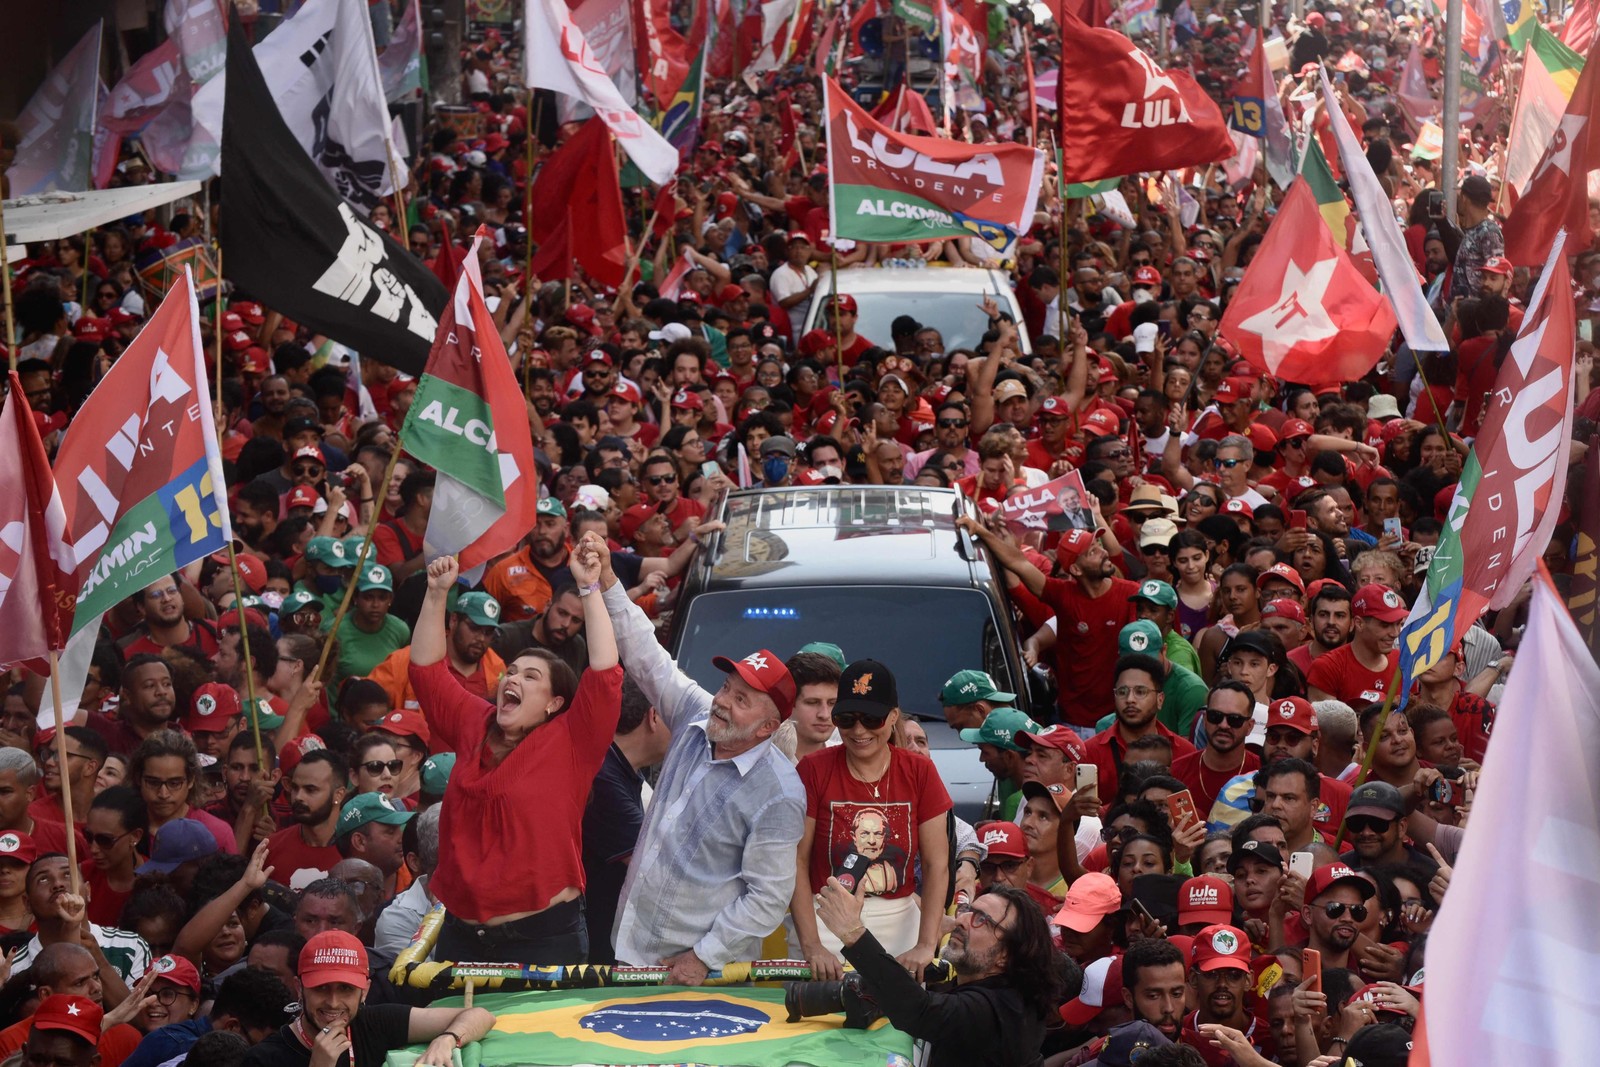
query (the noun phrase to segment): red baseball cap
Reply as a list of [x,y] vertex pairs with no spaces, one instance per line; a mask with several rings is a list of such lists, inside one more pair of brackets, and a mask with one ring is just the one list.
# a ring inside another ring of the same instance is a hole
[[839,293],[830,298],[830,302],[843,311],[854,313],[858,313],[858,306],[854,297],[848,294]]
[[1160,286],[1162,281],[1161,275],[1155,267],[1148,265],[1137,267],[1134,272],[1132,280],[1132,286]]
[[722,286],[716,294],[718,304],[725,304],[746,296],[746,292],[742,286],[733,283],[729,283]]
[[1025,840],[1019,826],[1013,822],[997,821],[984,824],[980,832],[981,840],[987,851],[987,856],[1021,859],[1028,856]]
[[1185,926],[1196,923],[1207,924],[1225,924],[1231,921],[1234,901],[1231,886],[1225,880],[1212,876],[1191,877],[1180,886],[1178,900],[1178,925]]
[[[1070,417],[1072,412],[1070,407],[1062,397],[1052,396],[1044,401],[1039,410],[1039,416],[1064,417]],[[944,389],[948,395],[948,387],[940,387]]]
[[637,405],[642,403],[642,397],[637,386],[630,382],[620,380],[614,385],[610,395],[623,401]]
[[1266,726],[1287,726],[1307,735],[1315,734],[1318,730],[1318,724],[1315,712],[1310,702],[1304,698],[1296,696],[1289,696],[1270,702]]
[[345,983],[365,990],[370,984],[369,965],[366,949],[354,935],[341,930],[328,930],[317,934],[307,941],[300,953],[298,971],[302,986],[311,988],[334,983]]
[[326,745],[317,734],[306,734],[292,741],[282,749],[278,756],[279,769],[283,777],[289,777],[303,757],[313,751],[327,749]]
[[1084,969],[1081,989],[1078,996],[1062,1004],[1059,1009],[1060,1017],[1072,1028],[1085,1028],[1108,1006],[1119,1006],[1122,1002],[1122,981],[1123,957],[1119,954],[1100,958]]
[[1354,618],[1373,618],[1385,623],[1399,622],[1407,618],[1409,612],[1402,598],[1392,590],[1377,584],[1369,584],[1361,588],[1352,600],[1351,610]]
[[1231,515],[1241,515],[1249,519],[1253,519],[1253,509],[1249,503],[1240,496],[1226,501],[1221,508],[1222,512]]
[[1365,900],[1376,895],[1376,886],[1343,863],[1335,863],[1316,868],[1307,882],[1304,899],[1309,905],[1337,884],[1346,883],[1356,886]]
[[230,311],[238,314],[244,321],[254,325],[261,325],[265,320],[265,310],[259,303],[252,301],[240,301],[231,305]]
[[260,557],[250,553],[236,553],[234,558],[236,569],[243,585],[253,593],[259,594],[264,590],[267,579],[265,564]]
[[87,997],[69,994],[52,994],[39,1004],[32,1018],[32,1028],[42,1030],[52,1030],[68,1032],[95,1046],[100,1042],[103,1013],[101,1007]]
[[796,685],[783,660],[770,650],[762,648],[736,661],[723,656],[713,657],[712,664],[724,673],[736,673],[747,684],[772,698],[778,708],[781,719],[788,720],[796,694]]
[[1280,438],[1266,425],[1259,423],[1253,423],[1248,427],[1247,435],[1255,452],[1270,452],[1276,449]]
[[1278,597],[1261,606],[1260,614],[1263,619],[1271,617],[1284,618],[1303,624],[1307,622],[1304,611],[1298,602],[1286,597]]
[[1234,969],[1249,972],[1252,953],[1250,939],[1243,931],[1226,924],[1216,924],[1203,929],[1196,934],[1191,947],[1190,962],[1192,968],[1204,972],[1226,969]]
[[326,459],[319,445],[306,445],[297,450],[294,454],[293,460],[306,459],[312,459],[325,466],[326,466]]
[[402,737],[408,736],[417,738],[425,748],[431,740],[431,732],[424,716],[419,710],[406,708],[390,711],[371,728]]
[[150,969],[157,977],[189,989],[198,997],[202,988],[201,978],[194,964],[186,958],[168,953],[158,958],[151,964]]
[[[1284,563],[1275,563],[1258,575],[1256,582],[1258,590],[1268,579],[1276,577],[1290,584],[1300,593],[1305,594],[1305,587],[1303,579],[1296,569]],[[1229,505],[1235,501],[1228,501]]]
[[237,332],[245,329],[245,321],[242,315],[234,309],[222,315],[220,322],[220,328],[226,334]]
[[30,835],[19,831],[6,831],[0,834],[0,860],[8,860],[30,865],[38,856],[38,848]]
[[111,326],[115,327],[142,322],[141,317],[119,305],[110,309],[106,317]]
[[1104,408],[1097,408],[1089,413],[1084,419],[1081,426],[1082,432],[1086,438],[1095,437],[1113,436],[1119,432],[1120,421],[1115,414]]
[[1237,377],[1230,377],[1224,379],[1215,392],[1214,397],[1215,401],[1220,404],[1237,402],[1249,399],[1253,391],[1254,385],[1251,380]]
[[254,345],[254,339],[247,331],[239,330],[228,334],[225,339],[225,345],[229,351],[242,351]]
[[1315,432],[1314,427],[1306,421],[1296,418],[1292,418],[1285,421],[1280,428],[1278,437],[1281,442],[1286,442],[1290,440],[1312,436]]
[[185,731],[222,732],[232,718],[242,715],[242,705],[236,690],[230,686],[215,682],[208,682],[198,687],[192,695],[189,708],[181,723]]
[[813,355],[833,347],[837,340],[832,333],[819,328],[807,332],[801,339],[799,348],[802,355]]
[[299,507],[305,507],[314,508],[322,499],[321,494],[312,486],[299,485],[292,488],[286,499],[285,507],[291,509]]
[[685,389],[680,389],[672,396],[671,407],[688,410],[701,410],[704,404],[698,393]]
[[591,350],[583,357],[582,364],[586,367],[598,363],[609,367],[614,364],[609,354],[602,349],[596,348]]
[[1503,256],[1495,256],[1487,259],[1480,269],[1483,273],[1492,273],[1508,277],[1513,271],[1513,265]]
[[98,342],[103,340],[112,327],[110,320],[106,318],[83,316],[78,319],[73,328],[74,336],[79,340],[91,342]]
[[1063,534],[1058,544],[1056,552],[1057,561],[1064,570],[1070,568],[1079,556],[1095,542],[1095,534],[1089,531],[1080,529],[1072,529]]
[[657,506],[653,503],[641,503],[633,506],[624,511],[619,519],[619,532],[623,541],[630,542],[634,539],[642,525],[659,512]]
[[1056,925],[1080,934],[1091,932],[1106,916],[1117,913],[1122,907],[1121,892],[1115,880],[1101,872],[1090,872],[1080,876],[1069,886],[1063,906],[1054,916],[1052,920]]
[[1083,762],[1086,758],[1086,752],[1077,734],[1066,726],[1059,724],[1054,724],[1036,733],[1019,732],[1016,738],[1025,739],[1035,745],[1057,749],[1065,754],[1074,763]]
[[259,374],[266,374],[270,365],[270,358],[265,349],[258,345],[252,344],[245,349],[241,360],[241,372],[247,372]]

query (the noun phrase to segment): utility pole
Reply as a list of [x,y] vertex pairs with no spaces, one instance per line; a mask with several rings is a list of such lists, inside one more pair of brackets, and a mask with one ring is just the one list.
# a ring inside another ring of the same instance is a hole
[[1443,185],[1446,217],[1452,225],[1457,225],[1457,200],[1460,141],[1460,108],[1462,45],[1461,39],[1463,19],[1462,0],[1447,0],[1446,10],[1444,59],[1443,144],[1440,181]]
[[423,26],[423,51],[428,68],[431,96],[447,104],[458,105],[463,102],[461,53],[466,31],[466,0],[421,0],[421,15]]

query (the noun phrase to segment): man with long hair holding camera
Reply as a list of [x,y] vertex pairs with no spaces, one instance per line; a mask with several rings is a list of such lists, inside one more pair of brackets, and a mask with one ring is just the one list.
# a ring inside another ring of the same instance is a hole
[[877,940],[860,922],[865,881],[853,893],[831,876],[818,894],[817,916],[843,945],[843,955],[859,975],[859,983],[808,983],[805,992],[828,995],[806,996],[801,1015],[846,1011],[847,1017],[879,1013],[918,1042],[913,1061],[931,1067],[1029,1067],[1039,1062],[1046,1020],[1054,1015],[1063,994],[1060,971],[1043,913],[1024,891],[997,885],[958,910],[957,924],[941,956],[954,970],[957,984],[948,992],[929,992]]

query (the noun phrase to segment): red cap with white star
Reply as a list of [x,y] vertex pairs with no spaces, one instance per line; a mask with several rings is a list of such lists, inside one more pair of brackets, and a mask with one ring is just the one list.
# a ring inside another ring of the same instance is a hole
[[53,994],[45,999],[35,1011],[32,1022],[34,1029],[64,1031],[72,1034],[97,1047],[101,1034],[102,1009],[93,1001],[83,996],[67,994]]

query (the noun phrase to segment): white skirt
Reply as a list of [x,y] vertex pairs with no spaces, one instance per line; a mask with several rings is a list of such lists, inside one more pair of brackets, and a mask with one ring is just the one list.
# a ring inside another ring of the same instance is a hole
[[[900,898],[868,897],[863,902],[862,923],[892,956],[897,956],[915,947],[919,939],[920,929],[920,899],[916,892]],[[816,921],[821,944],[829,951],[842,958],[842,944],[818,917]],[[804,958],[796,942],[791,937],[790,952],[794,958]]]

